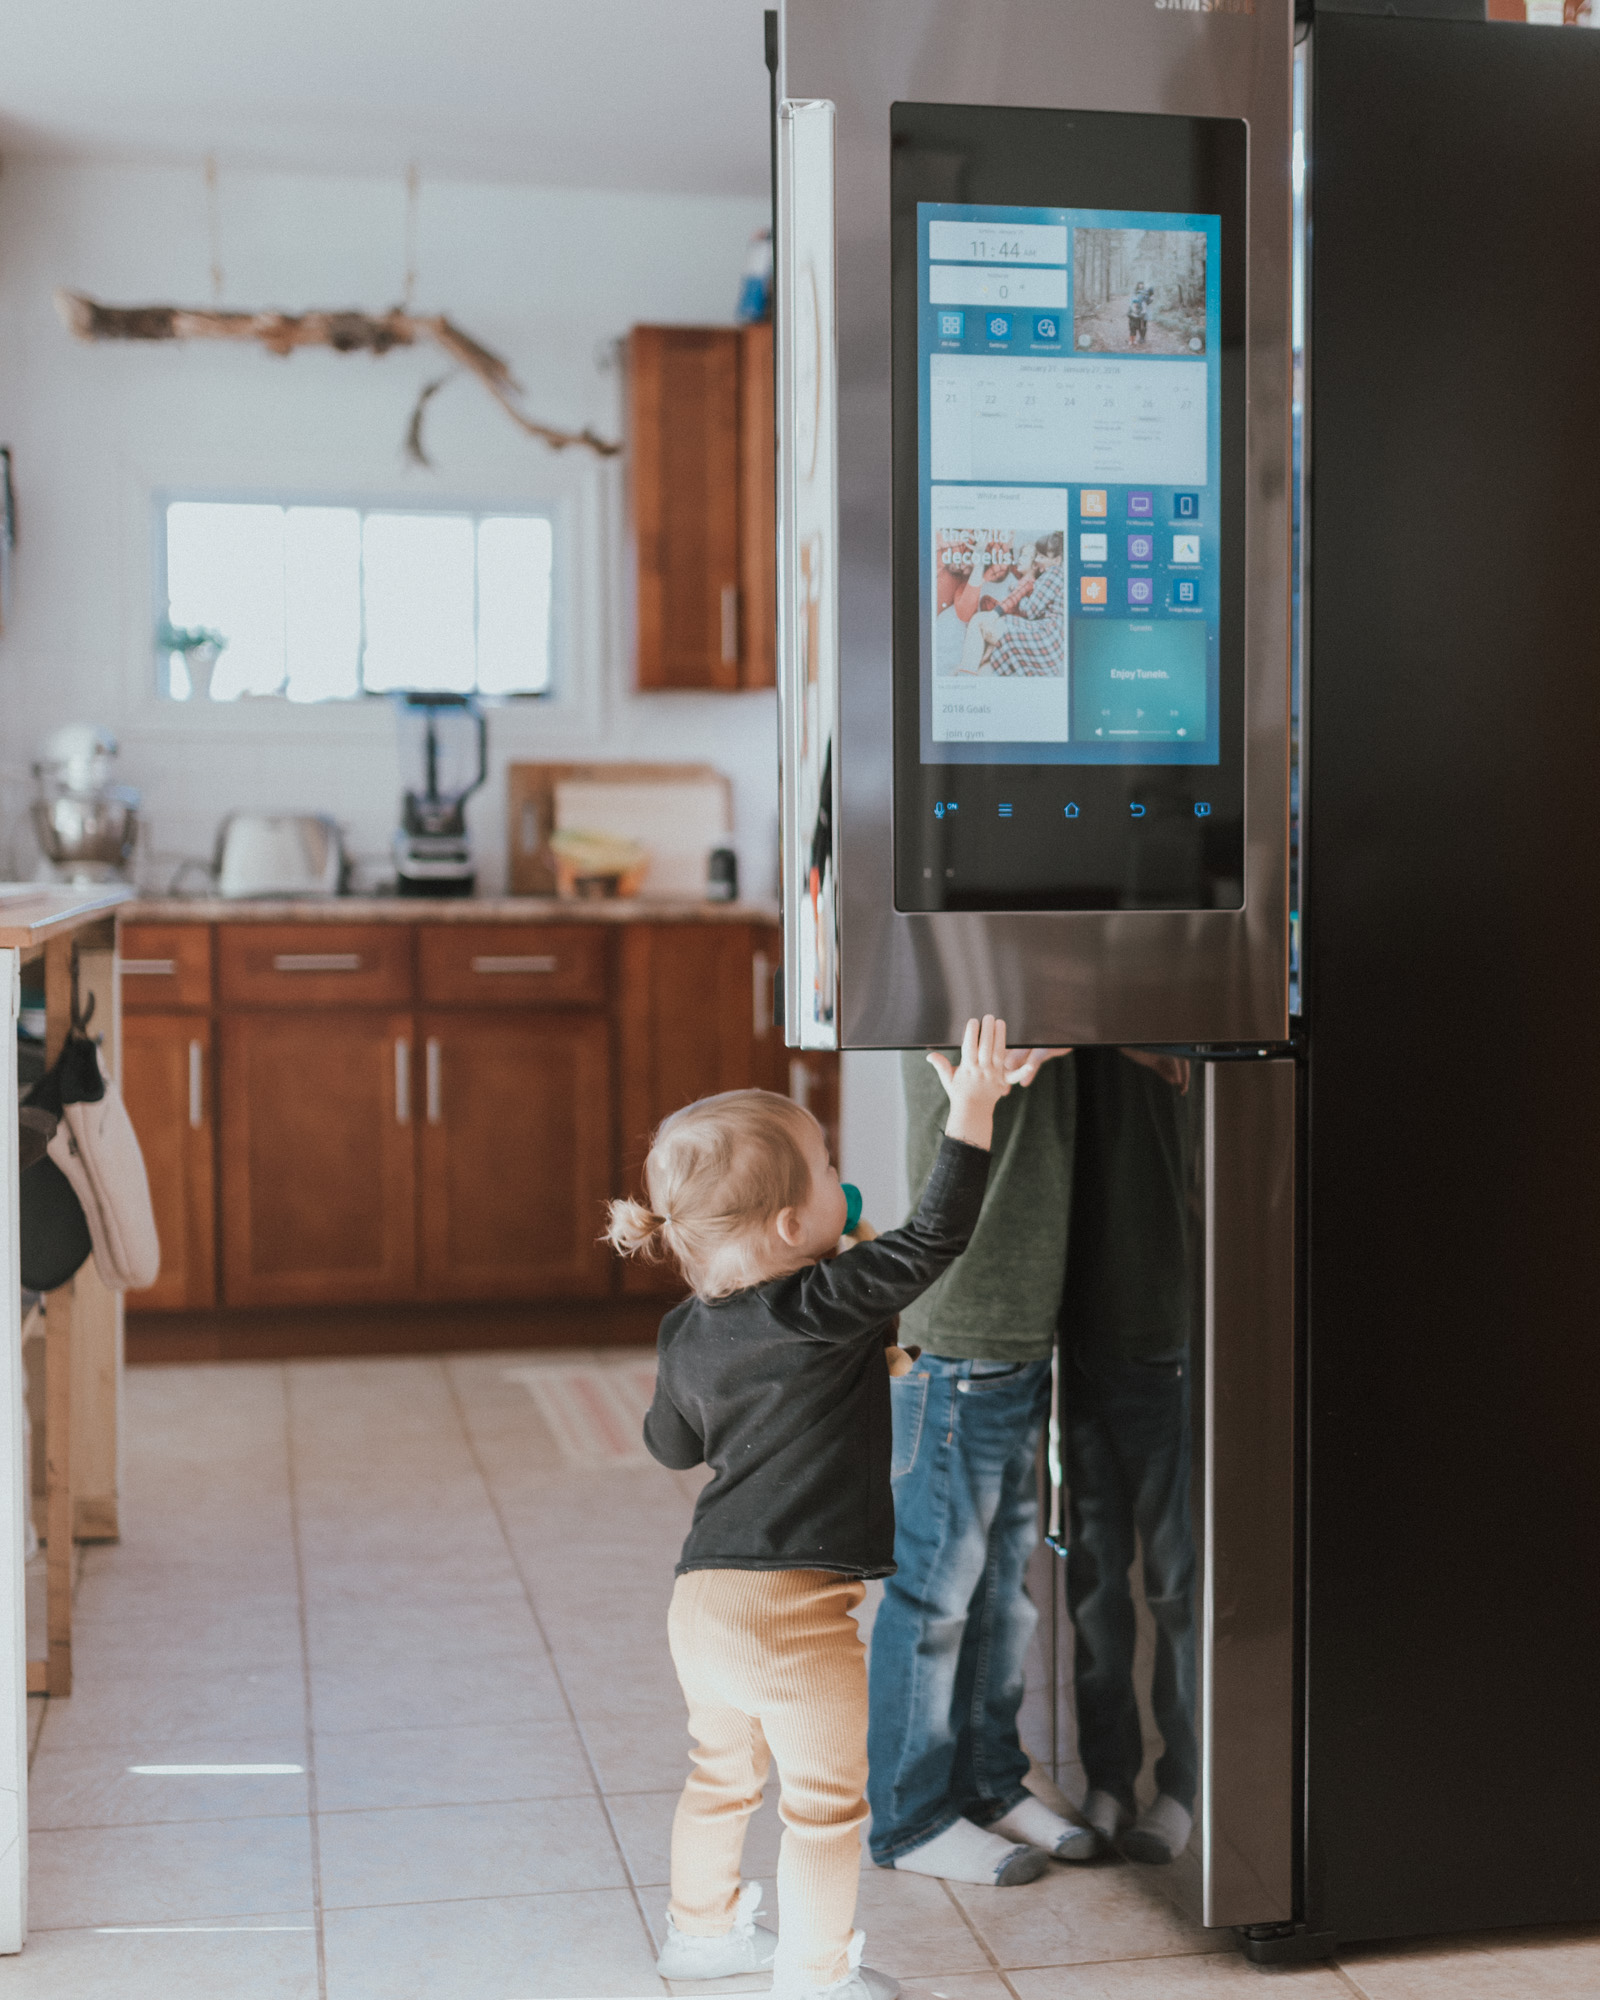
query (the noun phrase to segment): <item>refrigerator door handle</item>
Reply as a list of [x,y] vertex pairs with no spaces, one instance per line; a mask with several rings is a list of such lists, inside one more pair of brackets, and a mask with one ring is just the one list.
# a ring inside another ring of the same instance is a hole
[[838,532],[834,104],[815,99],[783,101],[778,107],[775,314],[778,438],[777,525],[784,1010],[785,1036],[791,1047],[836,1048],[838,963],[836,845],[838,666]]

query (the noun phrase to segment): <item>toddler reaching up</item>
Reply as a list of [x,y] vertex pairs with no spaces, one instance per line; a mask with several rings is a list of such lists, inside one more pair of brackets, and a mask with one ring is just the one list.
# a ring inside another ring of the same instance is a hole
[[[868,1579],[893,1572],[890,1397],[884,1357],[895,1317],[962,1252],[978,1219],[987,1176],[994,1104],[1009,1091],[1004,1021],[969,1021],[958,1066],[931,1054],[952,1102],[945,1136],[914,1215],[901,1227],[836,1257],[847,1201],[815,1118],[789,1099],[755,1089],[720,1094],[676,1112],[656,1133],[644,1172],[650,1203],[613,1202],[608,1237],[623,1253],[675,1257],[694,1293],[662,1320],[656,1393],[643,1430],[648,1450],[669,1468],[710,1467],[679,1562],[668,1627],[672,1655],[688,1705],[694,1765],[674,1817],[667,1937],[657,1967],[669,1979],[716,1979],[773,1967],[775,2000],[894,2000],[897,1982],[860,1964],[862,1935],[853,1929],[865,1808],[867,1689],[864,1653],[853,1616]],[[782,1939],[754,1923],[760,1887],[739,1881],[743,1839],[771,1758],[778,1766],[784,1827],[778,1874]]]

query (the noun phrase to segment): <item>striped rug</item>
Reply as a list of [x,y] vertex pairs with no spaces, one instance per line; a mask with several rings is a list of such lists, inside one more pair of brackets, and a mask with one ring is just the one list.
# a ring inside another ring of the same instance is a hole
[[529,1392],[566,1461],[575,1464],[653,1464],[642,1442],[641,1425],[654,1393],[656,1368],[653,1359],[605,1365],[598,1363],[558,1363],[525,1365],[503,1370],[503,1379],[518,1384]]

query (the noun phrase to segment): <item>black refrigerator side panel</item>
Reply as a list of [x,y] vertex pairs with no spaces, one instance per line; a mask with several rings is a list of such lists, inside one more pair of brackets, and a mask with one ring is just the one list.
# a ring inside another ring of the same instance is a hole
[[1600,34],[1333,15],[1314,28],[1310,382],[1312,502],[1306,998],[1309,1036],[1306,1920],[1345,1939],[1600,1918],[1600,1112],[1596,961],[1600,953]]

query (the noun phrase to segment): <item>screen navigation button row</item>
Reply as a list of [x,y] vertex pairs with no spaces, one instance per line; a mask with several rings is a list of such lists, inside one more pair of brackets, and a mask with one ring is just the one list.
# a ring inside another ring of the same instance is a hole
[[[1130,819],[1137,820],[1152,816],[1150,807],[1144,801],[1130,801],[1127,806]],[[1062,807],[1063,817],[1073,821],[1083,816],[1080,804],[1075,800],[1069,800]],[[1192,801],[1193,816],[1201,819],[1210,818],[1213,809],[1210,801]],[[1183,812],[1183,801],[1175,801],[1168,807],[1169,811]],[[1004,814],[1008,814],[1011,808],[1003,806],[999,810]]]

